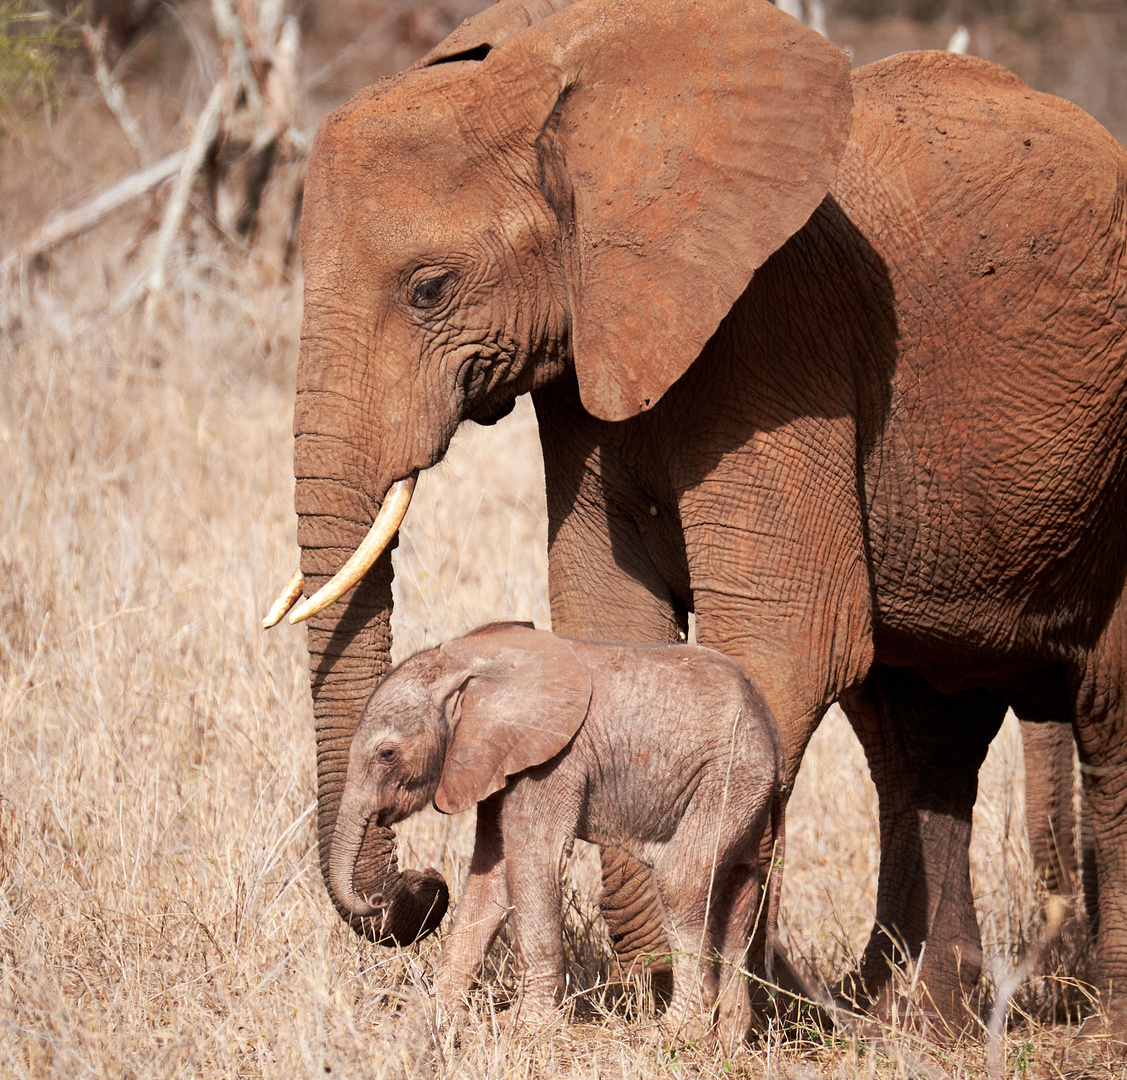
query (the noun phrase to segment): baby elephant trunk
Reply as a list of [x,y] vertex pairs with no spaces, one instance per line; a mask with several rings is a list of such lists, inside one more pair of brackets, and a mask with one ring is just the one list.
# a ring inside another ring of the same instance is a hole
[[[397,870],[396,838],[390,829],[371,824],[370,816],[358,816],[342,812],[336,823],[330,856],[330,879],[334,898],[339,905],[363,922],[357,926],[371,940],[384,945],[407,945],[425,937],[437,929],[448,908],[450,891],[438,871]],[[356,882],[362,882],[363,895],[357,888]]]

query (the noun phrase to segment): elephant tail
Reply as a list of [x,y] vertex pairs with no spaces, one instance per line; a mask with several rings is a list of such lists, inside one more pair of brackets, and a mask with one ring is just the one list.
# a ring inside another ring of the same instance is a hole
[[768,982],[774,982],[774,962],[785,853],[785,809],[789,792],[780,784],[771,807],[772,853],[766,883],[767,890],[765,952],[765,971]]

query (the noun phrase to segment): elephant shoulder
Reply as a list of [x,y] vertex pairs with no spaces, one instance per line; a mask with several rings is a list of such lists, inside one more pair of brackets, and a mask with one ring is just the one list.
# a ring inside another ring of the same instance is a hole
[[[875,245],[917,241],[922,250],[941,250],[967,264],[1021,265],[1029,252],[1000,249],[985,260],[978,251],[984,238],[1004,238],[1011,220],[1026,221],[1038,251],[1067,242],[1086,248],[1122,219],[1123,192],[1127,182],[1127,153],[1098,122],[1069,101],[1036,91],[1005,68],[982,59],[943,52],[909,52],[869,64],[852,74],[854,107],[851,137],[832,190],[835,198]],[[1068,237],[1061,232],[1061,222],[1072,222]]]
[[938,51],[917,51],[897,54],[858,68],[851,76],[854,99],[853,141],[874,142],[880,132],[893,141],[911,137],[945,156],[964,147],[988,168],[997,168],[979,140],[1011,142],[1018,150],[1051,151],[1066,160],[1071,156],[1086,162],[1123,159],[1127,153],[1095,119],[1067,100],[1035,90],[1005,67],[977,57]]

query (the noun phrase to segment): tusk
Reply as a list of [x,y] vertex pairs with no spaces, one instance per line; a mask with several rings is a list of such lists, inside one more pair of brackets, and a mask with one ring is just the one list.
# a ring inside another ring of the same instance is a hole
[[293,606],[301,594],[303,586],[303,574],[299,567],[292,575],[270,608],[268,613],[261,623],[264,630],[269,629],[276,625]]
[[290,615],[289,622],[295,624],[320,612],[337,600],[349,589],[359,582],[381,554],[395,535],[408,509],[416,482],[416,474],[412,474],[392,485],[369,532],[356,550],[336,574],[312,596],[303,601]]

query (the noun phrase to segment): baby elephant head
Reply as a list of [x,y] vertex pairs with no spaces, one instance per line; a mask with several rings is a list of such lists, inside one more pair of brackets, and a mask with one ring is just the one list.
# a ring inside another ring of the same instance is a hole
[[[568,745],[586,717],[592,684],[587,668],[567,642],[525,624],[505,623],[487,626],[409,659],[389,674],[367,701],[351,745],[346,782],[331,847],[330,882],[336,900],[358,917],[379,917],[381,942],[409,943],[436,929],[448,905],[448,888],[436,870],[398,872],[390,827],[431,803],[446,814],[465,810],[502,789],[510,776],[551,759]],[[364,898],[355,892],[356,861],[370,827],[385,831],[392,842],[376,878],[384,883],[377,893]]]

